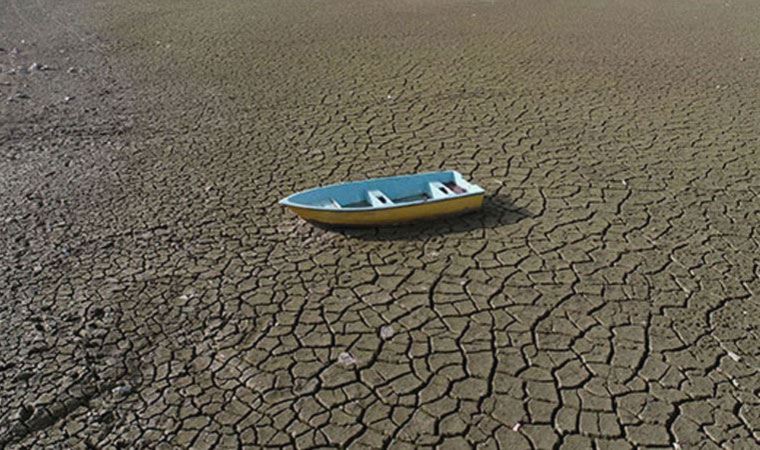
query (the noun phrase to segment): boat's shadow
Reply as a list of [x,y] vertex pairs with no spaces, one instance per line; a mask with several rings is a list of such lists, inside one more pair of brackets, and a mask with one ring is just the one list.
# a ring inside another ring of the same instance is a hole
[[461,233],[479,229],[493,229],[517,223],[522,220],[533,216],[530,211],[516,206],[508,196],[498,194],[493,196],[487,196],[480,210],[460,216],[404,225],[381,227],[351,228],[343,227],[329,227],[322,225],[315,225],[321,228],[342,234],[348,237],[371,241],[410,240],[422,240],[454,233]]

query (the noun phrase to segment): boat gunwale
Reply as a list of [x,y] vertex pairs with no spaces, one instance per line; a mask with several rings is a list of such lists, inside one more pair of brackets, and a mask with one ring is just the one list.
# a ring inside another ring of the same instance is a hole
[[[294,193],[282,199],[278,203],[281,205],[293,208],[298,208],[316,211],[327,211],[339,213],[359,213],[371,211],[378,211],[410,207],[477,196],[485,194],[485,190],[480,186],[469,182],[458,171],[452,170],[446,171],[433,171],[415,174],[383,177],[343,182],[312,188]],[[469,192],[450,197],[427,199],[404,203],[396,204],[396,203],[386,206],[375,206],[352,208],[337,208],[326,206],[320,206],[297,203],[290,200],[293,196],[338,186],[342,186],[361,183],[368,181],[378,181],[394,179],[407,178],[436,174],[445,174],[451,173],[459,176],[475,189]]]

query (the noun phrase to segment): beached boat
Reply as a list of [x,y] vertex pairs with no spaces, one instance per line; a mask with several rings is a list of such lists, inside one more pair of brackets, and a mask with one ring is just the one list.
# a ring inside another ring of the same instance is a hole
[[322,224],[342,226],[371,226],[395,224],[431,219],[460,214],[479,209],[483,204],[484,190],[480,187],[470,183],[457,171],[444,171],[393,177],[380,178],[337,184],[306,190],[289,196],[281,200],[280,204],[287,207],[304,219]]

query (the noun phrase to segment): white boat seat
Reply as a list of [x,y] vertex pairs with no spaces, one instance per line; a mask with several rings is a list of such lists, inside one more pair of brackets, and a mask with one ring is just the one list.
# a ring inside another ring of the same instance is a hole
[[367,192],[369,202],[372,207],[378,207],[389,206],[393,205],[393,201],[390,200],[382,191],[376,190],[371,190]]
[[331,198],[327,201],[318,206],[320,206],[326,208],[328,208],[341,209],[342,207],[336,200]]
[[431,198],[434,199],[438,199],[447,198],[456,195],[453,191],[441,183],[439,182],[428,182]]

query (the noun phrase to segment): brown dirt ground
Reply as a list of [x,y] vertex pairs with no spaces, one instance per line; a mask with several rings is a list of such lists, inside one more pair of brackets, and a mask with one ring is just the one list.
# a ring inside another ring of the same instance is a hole
[[[753,1],[682,0],[474,1],[394,0],[375,2],[329,0],[291,1],[6,0],[0,3],[0,363],[0,448],[239,447],[289,446],[547,448],[756,448],[760,443],[759,319],[760,313],[760,3]],[[333,232],[306,225],[275,205],[287,193],[323,183],[443,168],[457,169],[489,190],[483,212],[442,222],[383,230]]]

